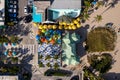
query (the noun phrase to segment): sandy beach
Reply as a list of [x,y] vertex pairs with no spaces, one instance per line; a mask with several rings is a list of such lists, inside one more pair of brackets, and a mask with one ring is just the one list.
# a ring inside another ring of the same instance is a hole
[[[99,8],[98,10],[91,14],[89,20],[88,20],[83,24],[81,25],[84,26],[87,24],[89,24],[90,25],[89,30],[94,26],[96,27],[100,26],[104,26],[105,24],[110,22],[115,23],[112,25],[114,25],[116,32],[118,32],[118,28],[120,28],[120,1],[117,2],[119,3],[115,5],[115,7],[108,9],[109,6],[105,7],[105,6]],[[118,35],[117,39],[116,43],[117,41],[115,49],[112,54],[114,59],[115,59],[116,62],[112,65],[112,69],[108,72],[120,73],[120,34],[117,33],[117,37]],[[97,15],[102,15],[102,19],[103,17],[102,21],[98,22],[100,23],[93,21],[96,19],[94,17]],[[116,55],[113,53],[116,52]]]

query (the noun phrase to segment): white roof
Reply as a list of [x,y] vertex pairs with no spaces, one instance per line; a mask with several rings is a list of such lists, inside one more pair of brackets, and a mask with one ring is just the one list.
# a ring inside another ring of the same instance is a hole
[[51,6],[49,7],[52,9],[81,9],[81,0],[54,0]]

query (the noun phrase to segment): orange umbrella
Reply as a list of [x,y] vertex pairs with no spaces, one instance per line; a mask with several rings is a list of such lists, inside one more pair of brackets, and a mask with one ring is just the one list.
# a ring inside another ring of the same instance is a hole
[[55,40],[52,39],[50,42],[50,43],[55,44]]
[[41,38],[41,42],[45,42],[45,38]]
[[9,51],[8,55],[11,56],[12,56],[12,51]]
[[47,43],[48,43],[48,40],[46,38],[44,42]]
[[37,34],[40,34],[42,32],[39,30],[38,29]]

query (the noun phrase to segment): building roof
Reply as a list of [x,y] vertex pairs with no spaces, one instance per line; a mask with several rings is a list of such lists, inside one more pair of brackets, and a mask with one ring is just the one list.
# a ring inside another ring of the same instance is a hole
[[0,25],[4,25],[4,12],[5,4],[5,0],[0,0]]
[[81,9],[81,0],[54,0],[51,6],[50,7],[50,8],[55,9]]
[[0,76],[0,80],[18,80],[18,76]]

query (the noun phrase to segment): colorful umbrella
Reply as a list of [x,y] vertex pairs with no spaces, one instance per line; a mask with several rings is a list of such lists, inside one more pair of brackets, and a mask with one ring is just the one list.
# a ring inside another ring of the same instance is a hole
[[36,40],[39,40],[40,38],[40,36],[38,35],[36,35]]

